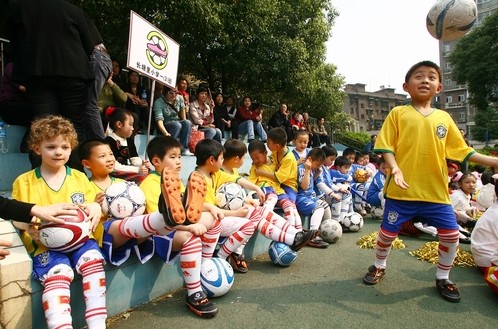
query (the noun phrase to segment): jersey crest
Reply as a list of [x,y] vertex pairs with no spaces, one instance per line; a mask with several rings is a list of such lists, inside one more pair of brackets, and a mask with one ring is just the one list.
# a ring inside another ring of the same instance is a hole
[[75,192],[75,193],[71,195],[71,199],[73,204],[83,204],[85,201],[85,197],[83,193],[81,192]]
[[445,124],[438,124],[438,126],[436,128],[436,134],[438,138],[443,138],[445,137],[447,133],[447,128],[443,125]]

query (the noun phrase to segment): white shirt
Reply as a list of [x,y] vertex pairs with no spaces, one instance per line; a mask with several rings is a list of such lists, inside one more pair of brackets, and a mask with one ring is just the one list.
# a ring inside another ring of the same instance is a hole
[[489,267],[493,265],[498,266],[498,202],[495,202],[482,216],[477,222],[471,234],[471,250],[477,266],[484,267]]

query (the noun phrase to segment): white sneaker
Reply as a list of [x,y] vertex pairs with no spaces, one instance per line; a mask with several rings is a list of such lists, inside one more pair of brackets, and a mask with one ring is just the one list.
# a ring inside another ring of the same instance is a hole
[[192,156],[195,154],[191,152],[187,149],[183,149],[185,150],[182,150],[181,154],[184,156]]

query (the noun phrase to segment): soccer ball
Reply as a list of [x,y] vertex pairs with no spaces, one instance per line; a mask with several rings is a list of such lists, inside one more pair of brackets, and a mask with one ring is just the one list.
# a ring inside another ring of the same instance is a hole
[[363,183],[367,181],[368,179],[368,173],[366,170],[359,168],[354,173],[354,180],[359,183]]
[[383,208],[374,206],[374,207],[371,208],[371,212],[370,212],[373,219],[381,219],[383,218],[383,214],[384,212]]
[[471,28],[477,19],[477,6],[474,0],[438,0],[429,11],[426,20],[426,25],[429,32],[436,39],[443,41],[450,41],[455,40],[467,33]]
[[272,241],[269,247],[269,256],[271,260],[274,264],[286,267],[291,265],[297,258],[297,252],[291,250],[287,244],[280,242]]
[[232,286],[234,281],[234,272],[232,267],[225,259],[214,257],[203,261],[201,267],[201,284],[208,297],[217,297],[222,296],[228,292]]
[[344,218],[342,223],[346,231],[355,232],[359,231],[363,226],[364,222],[363,218],[360,214],[355,212],[352,212],[347,214]]
[[226,183],[220,186],[216,193],[216,202],[218,206],[223,209],[232,210],[236,210],[240,208],[244,205],[246,196],[247,196],[246,192],[243,187],[235,183]]
[[145,209],[146,198],[143,192],[136,183],[127,181],[122,181],[110,185],[105,191],[104,199],[102,205],[102,210],[108,217],[117,218],[124,218],[137,215],[140,215],[144,213]]
[[320,235],[324,241],[328,242],[329,243],[335,243],[342,235],[342,228],[341,224],[337,221],[332,219],[327,219],[322,222],[320,226]]
[[77,209],[77,216],[58,216],[66,221],[64,224],[42,224],[39,229],[39,240],[41,244],[54,251],[61,252],[70,252],[75,250],[82,246],[89,238],[91,227],[91,222],[87,220],[87,216],[83,210]]

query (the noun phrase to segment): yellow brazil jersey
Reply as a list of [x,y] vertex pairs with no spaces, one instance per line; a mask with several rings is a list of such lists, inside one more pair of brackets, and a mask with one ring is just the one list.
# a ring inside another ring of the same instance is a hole
[[[44,206],[59,203],[64,203],[81,204],[94,202],[95,198],[95,193],[86,175],[79,171],[66,167],[66,177],[60,189],[56,191],[49,187],[42,176],[39,167],[17,177],[13,184],[12,197],[17,200],[27,202]],[[42,252],[47,250],[44,246],[36,244],[31,238],[29,233],[22,231],[21,238],[28,252],[32,257]]]
[[[160,187],[161,179],[160,175],[157,171],[153,171],[144,179],[140,185],[141,190],[144,192],[146,199],[146,213],[152,213],[158,210],[158,203],[159,197],[161,193],[161,185]],[[185,188],[182,182],[181,187],[182,195],[184,192]]]
[[207,187],[207,191],[205,201],[207,203],[216,205],[216,192],[219,187],[225,183],[230,182],[237,182],[240,176],[234,174],[230,174],[224,171],[220,170],[211,174],[211,183],[206,178]]
[[406,105],[393,108],[385,120],[375,143],[374,152],[393,153],[397,163],[403,174],[405,180],[410,187],[406,189],[399,188],[391,179],[390,174],[386,179],[384,190],[386,197],[399,200],[414,201],[422,201],[446,204],[451,204],[448,191],[448,180],[446,159],[456,160],[461,162],[467,160],[475,151],[466,144],[458,128],[451,117],[447,112],[436,109],[431,113],[425,116],[420,113],[411,105]]
[[[248,180],[262,188],[267,187],[272,187],[278,195],[285,193],[285,192],[280,186],[276,178],[271,178],[264,176],[256,175],[256,168],[253,164],[250,169]],[[269,164],[263,164],[258,168],[268,172],[275,172],[275,163]]]
[[[104,222],[108,219],[106,215],[102,214],[101,219],[97,227],[93,233],[93,235],[95,239],[102,248],[103,235],[104,231],[103,222]],[[99,193],[101,192],[105,192],[90,179],[91,185],[93,191],[95,196]],[[111,177],[111,185],[118,182],[124,181],[125,180],[119,178]]]
[[275,166],[275,177],[280,184],[290,187],[297,192],[297,162],[292,152],[288,148],[282,159],[279,162],[276,152],[272,152],[271,158],[272,162]]

